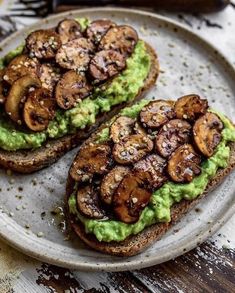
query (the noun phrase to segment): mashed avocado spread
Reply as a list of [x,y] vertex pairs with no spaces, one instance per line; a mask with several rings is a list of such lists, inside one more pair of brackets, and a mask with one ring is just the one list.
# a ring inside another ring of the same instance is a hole
[[[98,240],[107,242],[114,241],[122,241],[130,235],[139,233],[146,227],[147,227],[158,222],[168,222],[171,220],[170,209],[173,204],[179,202],[183,199],[192,200],[202,194],[206,187],[210,179],[214,177],[218,168],[226,168],[230,154],[230,148],[226,145],[230,141],[235,141],[235,128],[226,117],[219,113],[215,112],[220,118],[224,124],[224,128],[222,132],[222,139],[213,156],[203,162],[201,174],[195,178],[190,183],[184,184],[177,184],[169,181],[153,193],[149,204],[143,211],[138,221],[133,224],[128,224],[114,220],[99,220],[87,219],[78,212],[76,206],[76,198],[74,194],[69,197],[69,205],[70,213],[75,215],[85,226],[86,233],[91,233],[95,235]],[[123,109],[121,114],[131,117],[137,116],[140,110],[148,101],[142,100],[139,104]],[[108,138],[109,129],[105,128],[101,137],[103,141]]]
[[[58,138],[68,134],[73,133],[78,129],[84,129],[85,127],[95,123],[96,118],[99,113],[110,111],[111,107],[121,103],[131,101],[137,94],[140,88],[142,87],[150,69],[150,57],[146,50],[144,42],[140,40],[137,44],[133,53],[127,60],[127,65],[126,69],[113,79],[111,83],[106,86],[105,85],[95,89],[92,95],[85,99],[74,108],[66,111],[58,110],[54,119],[50,123],[46,131],[37,133],[28,131],[22,128],[16,128],[15,126],[6,115],[2,114],[0,117],[0,148],[10,151],[15,151],[21,149],[30,149],[39,147],[50,138]],[[2,59],[0,66],[5,64],[22,52],[23,46],[20,46]]]

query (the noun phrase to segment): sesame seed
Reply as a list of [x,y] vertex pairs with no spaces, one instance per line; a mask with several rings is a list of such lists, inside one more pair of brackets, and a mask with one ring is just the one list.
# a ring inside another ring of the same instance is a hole
[[38,232],[37,234],[37,238],[38,237],[40,238],[44,236],[44,233],[42,232]]

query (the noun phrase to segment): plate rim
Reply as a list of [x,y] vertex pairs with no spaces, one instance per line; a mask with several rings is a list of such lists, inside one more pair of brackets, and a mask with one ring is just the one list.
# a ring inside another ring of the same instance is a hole
[[[0,225],[0,238],[11,246],[27,255],[43,262],[47,262],[59,266],[74,269],[89,271],[121,271],[139,269],[152,266],[169,260],[179,256],[196,247],[198,243],[197,239],[193,239],[184,245],[184,252],[179,250],[178,251],[171,251],[163,256],[157,258],[155,257],[135,260],[131,261],[131,257],[125,259],[129,260],[125,262],[117,262],[106,264],[77,262],[69,263],[57,258],[51,258],[48,254],[37,252],[33,249],[29,249],[30,247],[24,245],[24,242],[15,238],[10,235],[5,235],[8,228],[3,226],[2,228]],[[217,57],[228,66],[227,71],[235,75],[235,68],[229,60],[224,55],[219,48],[215,47],[211,42],[205,39],[205,38],[194,32],[184,25],[167,17],[151,12],[141,10],[124,8],[102,7],[96,7],[94,8],[90,8],[78,9],[56,14],[40,20],[12,34],[0,42],[0,47],[4,47],[19,35],[28,31],[31,27],[40,26],[41,23],[53,20],[76,14],[84,13],[99,12],[105,11],[106,12],[122,12],[129,13],[134,15],[151,17],[175,26],[199,40],[205,45],[217,53]],[[235,211],[235,204],[227,207],[227,211],[221,216],[219,221],[211,223],[207,228],[200,236],[200,244],[212,235],[228,221]]]

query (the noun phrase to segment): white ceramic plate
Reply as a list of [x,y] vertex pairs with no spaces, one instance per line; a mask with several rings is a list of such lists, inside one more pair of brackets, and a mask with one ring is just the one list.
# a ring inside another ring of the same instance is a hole
[[[61,266],[75,269],[117,271],[146,267],[166,261],[184,253],[203,241],[224,224],[234,211],[235,172],[231,174],[222,185],[200,202],[197,207],[200,212],[191,211],[161,239],[141,254],[134,257],[126,258],[113,257],[94,252],[86,247],[76,238],[70,241],[64,241],[65,236],[58,227],[60,220],[49,212],[57,206],[62,206],[66,179],[68,168],[72,161],[75,151],[69,153],[54,165],[35,174],[25,176],[19,175],[7,176],[5,171],[0,171],[0,208],[0,236],[11,245],[24,253],[40,260]],[[90,19],[109,18],[118,23],[126,23],[135,27],[141,37],[152,45],[157,51],[161,67],[161,73],[155,88],[147,96],[161,98],[176,98],[184,94],[197,93],[208,98],[211,106],[225,113],[230,117],[235,117],[235,101],[233,93],[235,92],[235,73],[232,67],[220,53],[207,42],[177,23],[163,17],[145,12],[131,10],[107,8],[107,9],[96,8],[77,11],[56,15],[12,35],[1,44],[2,49],[1,55],[5,54],[23,41],[28,32],[40,28],[53,26],[65,17],[89,17]],[[45,236],[40,238],[36,235],[41,231]],[[24,225],[30,225],[30,229],[26,229]],[[23,199],[18,199],[21,194]]]

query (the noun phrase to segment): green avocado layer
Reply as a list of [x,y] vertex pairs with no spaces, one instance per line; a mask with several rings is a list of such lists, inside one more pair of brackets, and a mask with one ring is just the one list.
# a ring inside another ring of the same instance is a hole
[[[15,151],[21,149],[34,149],[39,147],[50,138],[59,138],[67,134],[75,133],[79,129],[83,129],[87,126],[94,124],[96,120],[97,115],[102,112],[108,112],[112,107],[121,103],[133,100],[138,93],[139,89],[143,86],[150,69],[150,57],[146,50],[145,45],[143,41],[138,41],[132,56],[127,59],[127,66],[125,70],[112,80],[110,84],[101,87],[97,87],[92,95],[85,99],[74,108],[66,111],[58,110],[54,119],[50,122],[46,131],[38,133],[28,131],[22,128],[17,130],[15,126],[5,114],[0,115],[0,148],[10,151]],[[19,48],[15,52],[11,52],[11,57],[12,59],[12,54],[21,53],[23,48]]]
[[[83,216],[77,211],[75,194],[71,195],[68,201],[70,213],[75,215],[84,225],[86,233],[91,233],[95,235],[98,240],[107,242],[114,241],[122,241],[130,235],[136,234],[142,231],[146,227],[159,222],[169,222],[171,218],[170,210],[173,204],[180,202],[183,199],[192,200],[202,194],[206,187],[210,179],[214,177],[218,169],[227,167],[230,154],[230,149],[227,143],[231,141],[235,141],[235,128],[226,117],[219,113],[215,112],[221,119],[224,125],[224,128],[222,132],[222,139],[213,156],[203,162],[201,174],[193,179],[190,183],[184,184],[174,183],[169,181],[153,193],[149,204],[143,211],[138,221],[133,224],[128,224],[114,220],[98,220],[88,219]],[[134,111],[137,115],[142,107],[138,107],[138,104],[133,112],[133,108],[128,108],[122,112],[127,114],[131,113],[132,118]],[[143,103],[144,106],[144,101],[140,101]]]

